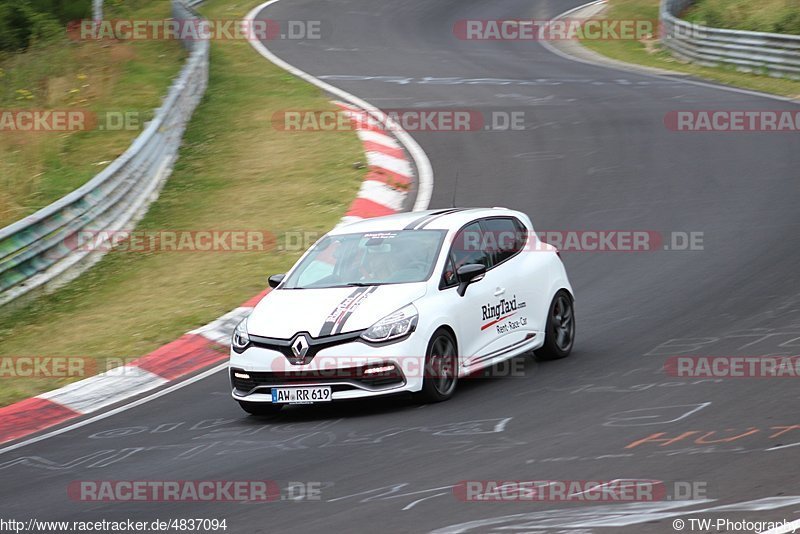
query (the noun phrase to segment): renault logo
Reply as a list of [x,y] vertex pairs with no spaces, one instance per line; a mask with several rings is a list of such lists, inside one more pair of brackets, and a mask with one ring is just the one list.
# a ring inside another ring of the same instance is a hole
[[302,335],[297,337],[291,346],[292,351],[296,358],[304,358],[308,351],[310,345],[306,335]]

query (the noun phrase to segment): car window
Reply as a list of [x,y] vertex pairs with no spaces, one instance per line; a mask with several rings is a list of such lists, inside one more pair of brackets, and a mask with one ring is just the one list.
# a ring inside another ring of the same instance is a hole
[[354,285],[376,285],[420,282],[429,279],[432,274],[446,232],[442,230],[403,230],[399,231],[371,232],[352,234],[338,234],[326,236],[314,245],[310,251],[292,271],[281,285],[281,289],[305,289],[339,287]]
[[524,250],[527,245],[528,239],[528,230],[522,222],[515,218],[513,220],[515,226],[517,230],[517,250]]
[[494,264],[500,263],[515,255],[524,245],[524,239],[520,239],[518,226],[515,223],[514,219],[506,217],[485,218],[482,222],[484,233],[484,245],[492,255]]
[[455,268],[453,262],[452,258],[448,256],[442,276],[440,287],[450,287],[456,285],[458,281]]
[[492,266],[490,253],[485,247],[483,230],[477,221],[468,225],[458,232],[451,247],[451,256],[456,272],[461,266],[472,264],[483,264],[488,268]]
[[319,252],[314,259],[309,262],[307,267],[297,276],[297,283],[300,287],[313,286],[333,274],[333,269],[336,264],[336,251],[341,245],[340,241],[329,240],[321,244]]

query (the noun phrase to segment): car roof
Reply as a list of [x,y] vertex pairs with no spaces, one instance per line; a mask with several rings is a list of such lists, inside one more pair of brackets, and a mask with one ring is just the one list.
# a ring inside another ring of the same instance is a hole
[[432,229],[455,230],[475,219],[493,216],[519,216],[519,212],[500,207],[493,208],[446,208],[404,213],[359,220],[337,226],[330,234],[341,234],[367,232],[409,230],[414,229]]

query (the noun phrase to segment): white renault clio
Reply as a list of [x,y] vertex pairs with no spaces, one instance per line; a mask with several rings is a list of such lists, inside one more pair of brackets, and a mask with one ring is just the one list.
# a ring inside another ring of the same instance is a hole
[[527,215],[503,208],[430,210],[369,219],[337,227],[314,244],[286,275],[272,275],[268,283],[273,289],[233,331],[230,363],[232,394],[246,412],[259,415],[274,412],[285,404],[303,404],[369,397],[415,391],[430,402],[451,398],[459,378],[534,349],[538,357],[548,359],[564,358],[573,350],[575,331],[572,290],[556,248],[538,240]]

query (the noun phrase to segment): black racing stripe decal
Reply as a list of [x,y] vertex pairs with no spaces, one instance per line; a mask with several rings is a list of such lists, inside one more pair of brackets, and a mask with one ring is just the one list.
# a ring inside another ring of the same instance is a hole
[[357,296],[350,305],[337,323],[333,333],[337,334],[341,333],[344,326],[347,321],[360,304],[372,293],[377,290],[377,286],[370,286],[367,291]]
[[458,209],[453,209],[443,212],[436,214],[432,217],[422,222],[416,229],[422,229],[429,224],[434,221],[446,215],[466,210],[463,208],[456,208]]
[[404,230],[409,230],[416,229],[417,226],[422,224],[428,221],[428,220],[447,213],[458,211],[458,209],[449,209],[435,212],[421,217],[413,221],[404,228]]
[[428,214],[428,215],[418,218],[413,221],[407,225],[404,229],[405,230],[412,230],[419,224],[429,218],[433,216],[435,214]]
[[361,294],[367,291],[371,287],[358,287],[347,297],[336,306],[326,319],[319,334],[320,337],[330,335],[339,318],[346,312],[350,304]]

